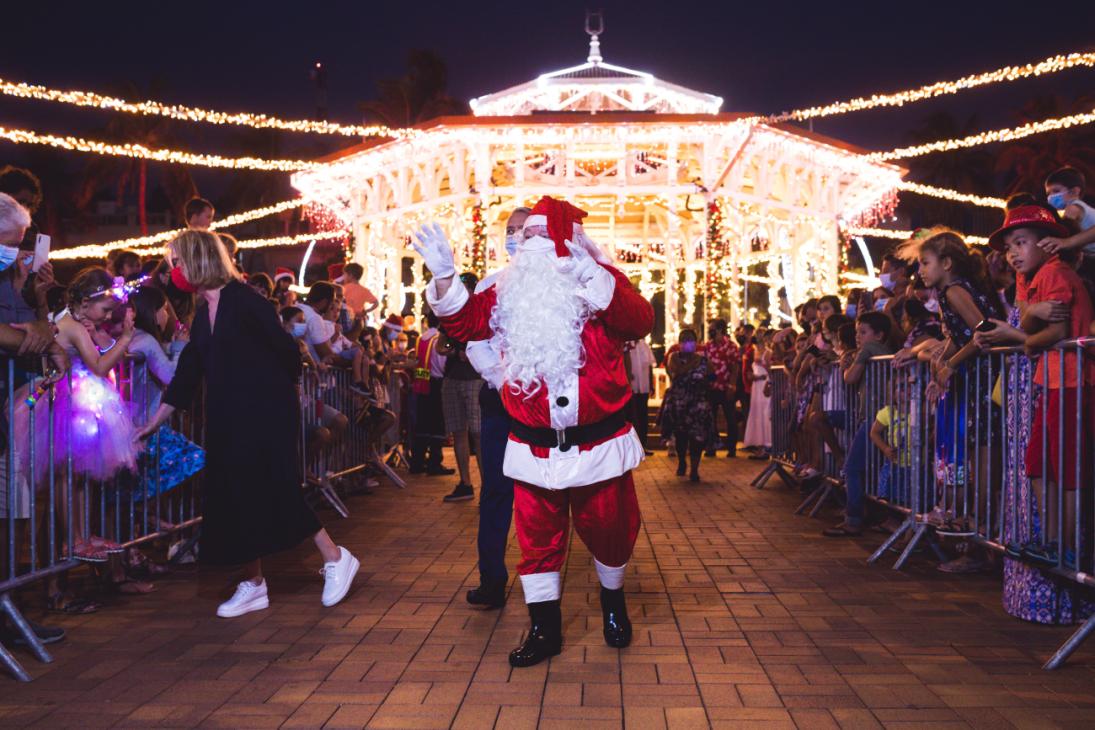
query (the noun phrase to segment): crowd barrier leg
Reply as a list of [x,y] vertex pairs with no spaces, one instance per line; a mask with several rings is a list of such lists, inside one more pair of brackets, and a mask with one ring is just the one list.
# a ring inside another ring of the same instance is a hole
[[[54,660],[11,599],[10,593],[4,593],[0,598],[0,607],[37,659],[44,663],[50,663]],[[21,681],[28,682],[30,677],[13,656],[0,645],[0,658],[14,675]]]
[[751,485],[759,489],[763,489],[772,476],[778,476],[786,486],[792,486],[793,483],[783,464],[773,459],[759,475],[752,480]]
[[1092,633],[1095,629],[1095,614],[1084,622],[1055,653],[1051,659],[1044,664],[1043,669],[1048,670],[1054,670],[1059,668]]

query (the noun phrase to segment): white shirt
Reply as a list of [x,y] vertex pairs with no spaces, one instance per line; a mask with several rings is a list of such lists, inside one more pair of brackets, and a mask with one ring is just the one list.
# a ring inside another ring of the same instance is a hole
[[308,344],[313,346],[324,343],[329,342],[333,334],[333,323],[328,322],[310,306],[302,303],[295,304],[304,314],[306,330],[303,340]]
[[650,394],[651,390],[650,368],[655,364],[655,359],[649,344],[644,340],[640,340],[633,343],[633,347],[627,353],[632,393]]

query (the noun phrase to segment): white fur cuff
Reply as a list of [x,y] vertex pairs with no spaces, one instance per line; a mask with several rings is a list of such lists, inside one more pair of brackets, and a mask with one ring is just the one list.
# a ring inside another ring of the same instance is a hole
[[520,576],[524,595],[526,603],[536,603],[560,599],[561,594],[561,581],[559,572],[550,572],[525,575]]
[[453,315],[460,311],[469,299],[469,295],[466,288],[457,278],[453,277],[449,288],[444,297],[437,297],[437,279],[431,279],[426,289],[426,297],[432,311],[439,317],[444,317]]
[[617,567],[613,567],[607,566],[594,559],[596,571],[601,584],[605,588],[611,590],[616,590],[622,588],[627,564]]

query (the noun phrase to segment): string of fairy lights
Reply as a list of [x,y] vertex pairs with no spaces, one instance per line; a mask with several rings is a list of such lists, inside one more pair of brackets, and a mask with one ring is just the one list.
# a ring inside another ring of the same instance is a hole
[[1095,109],[1091,112],[1080,113],[1028,123],[1014,128],[992,130],[954,139],[943,140],[881,152],[870,153],[866,156],[873,161],[888,161],[898,159],[907,159],[936,152],[951,151],[992,143],[1014,141],[1033,135],[1088,124],[1095,122]]
[[[90,244],[51,251],[50,258],[57,260],[70,260],[86,258],[102,258],[114,250],[140,250],[164,243],[178,236],[182,229],[174,229],[151,235],[124,239],[103,244]],[[219,230],[298,208],[308,203],[304,198],[296,198],[231,215],[214,222],[210,227],[211,230]]]
[[970,75],[951,81],[942,81],[916,88],[888,94],[879,94],[790,111],[768,117],[770,122],[802,121],[883,107],[899,107],[909,103],[957,93],[961,91],[997,83],[1014,81],[1022,78],[1042,76],[1081,66],[1095,67],[1095,51],[1052,56],[1037,63],[1014,66],[1006,66],[992,71]]
[[277,129],[286,131],[348,136],[405,138],[415,136],[419,130],[393,128],[383,125],[349,125],[323,121],[301,120],[287,120],[262,114],[220,112],[188,106],[150,101],[131,102],[123,99],[86,91],[52,89],[48,87],[0,79],[0,94],[21,98],[63,103],[78,106],[147,116],[154,115],[185,121],[224,125],[246,126],[258,129]]
[[[843,229],[845,233],[854,236],[864,236],[875,237],[899,240],[907,240],[912,238],[914,232],[909,230],[901,230],[885,229],[873,227],[854,226],[850,226]],[[963,239],[968,243],[973,244],[988,244],[988,237],[962,234]]]
[[0,138],[18,144],[38,144],[66,150],[179,164],[219,168],[291,172],[317,167],[319,163],[300,160],[266,159],[254,157],[231,158],[218,155],[194,153],[168,149],[156,149],[133,143],[119,144],[85,139],[80,137],[44,134],[29,130],[11,128],[0,126]]

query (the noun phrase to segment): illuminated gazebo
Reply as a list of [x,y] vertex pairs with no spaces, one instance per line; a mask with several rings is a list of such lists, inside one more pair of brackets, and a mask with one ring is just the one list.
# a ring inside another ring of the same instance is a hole
[[397,140],[366,142],[328,158],[323,166],[293,175],[293,184],[305,197],[331,210],[352,228],[355,260],[365,266],[368,286],[394,308],[402,306],[406,292],[423,287],[423,268],[415,261],[411,286],[403,284],[404,260],[415,255],[409,244],[411,232],[426,221],[439,221],[457,246],[458,265],[482,273],[505,264],[503,225],[509,211],[547,194],[563,197],[590,212],[585,229],[634,277],[647,297],[664,292],[666,335],[672,339],[684,323],[698,322],[703,314],[721,313],[736,322],[743,314],[743,282],[768,284],[768,301],[760,304],[777,320],[786,305],[838,288],[841,224],[866,223],[891,210],[903,169],[867,159],[858,148],[795,128],[766,123],[754,115],[720,113],[722,99],[663,81],[649,74],[603,62],[597,34],[592,34],[588,62],[471,101],[473,116],[436,118]]

